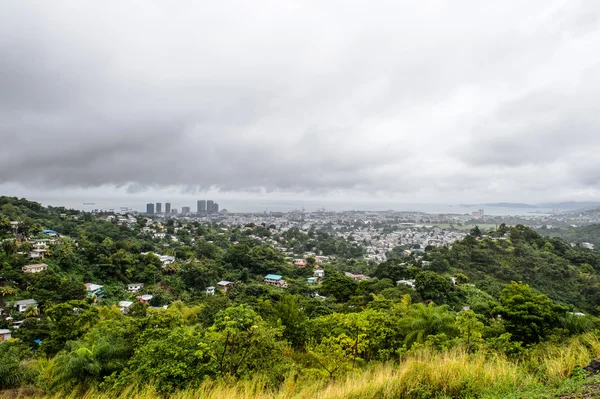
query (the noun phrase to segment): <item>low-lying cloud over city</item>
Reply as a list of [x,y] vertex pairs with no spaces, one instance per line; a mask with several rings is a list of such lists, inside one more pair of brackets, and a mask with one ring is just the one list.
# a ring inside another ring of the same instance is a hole
[[178,186],[184,193],[210,189],[226,192],[302,192],[314,197],[333,195],[387,195],[413,201],[526,201],[596,199],[600,189],[600,68],[600,2],[589,0],[480,2],[476,1],[267,1],[171,2],[161,1],[45,2],[0,0],[0,191],[19,186],[24,193],[107,188],[133,193]]

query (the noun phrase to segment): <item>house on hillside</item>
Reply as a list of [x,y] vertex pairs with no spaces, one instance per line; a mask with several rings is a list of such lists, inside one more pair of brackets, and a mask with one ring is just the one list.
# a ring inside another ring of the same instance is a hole
[[11,339],[11,331],[7,329],[0,329],[0,342],[7,341]]
[[122,313],[126,314],[131,306],[133,305],[133,302],[131,301],[120,301],[118,304],[119,309]]
[[276,286],[282,288],[286,288],[288,284],[287,283],[283,278],[281,275],[271,274],[269,274],[264,277],[264,282],[269,285]]
[[38,303],[36,300],[32,299],[25,299],[27,300],[23,300],[17,301],[15,303],[15,308],[16,306],[18,312],[23,312],[30,306],[37,307]]
[[88,296],[101,296],[103,293],[103,286],[101,285],[96,284],[92,283],[86,283],[85,286],[87,293]]
[[321,269],[318,269],[314,271],[313,276],[314,277],[318,279],[323,279],[325,276],[325,271]]
[[127,285],[127,291],[131,293],[134,293],[140,291],[142,288],[143,290],[144,284],[142,283],[133,283]]
[[48,229],[46,229],[41,233],[47,235],[51,237],[59,237],[59,235],[56,231]]
[[44,263],[40,263],[42,264],[34,264],[26,265],[22,267],[23,272],[28,273],[37,273],[45,271],[48,269],[48,265]]
[[369,278],[369,277],[362,274],[354,274],[349,272],[345,272],[344,275],[351,278],[357,282],[364,280],[368,280]]
[[147,295],[136,296],[136,300],[137,299],[141,302],[147,304],[149,304],[150,301],[153,297],[153,295],[149,294],[145,294]]
[[234,285],[234,283],[229,281],[223,280],[224,281],[219,281],[217,284],[218,287],[226,293],[228,289],[229,288]]
[[213,295],[214,297],[215,293],[215,287],[213,286],[209,286],[211,287],[207,287],[204,292],[205,292],[205,294],[209,295]]

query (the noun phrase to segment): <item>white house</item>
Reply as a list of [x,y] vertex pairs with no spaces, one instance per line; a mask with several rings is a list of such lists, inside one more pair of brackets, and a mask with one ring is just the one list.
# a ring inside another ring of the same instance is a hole
[[325,271],[321,269],[318,269],[314,271],[313,276],[314,277],[319,279],[323,279],[325,276]]
[[123,313],[127,313],[130,307],[133,303],[132,301],[120,301],[118,304],[119,310]]
[[38,303],[36,300],[32,299],[25,299],[27,300],[22,300],[15,302],[15,306],[17,307],[18,312],[24,312],[27,308],[29,306],[37,307]]
[[213,286],[209,286],[211,287],[207,287],[205,291],[205,294],[210,295],[215,295],[215,287]]
[[127,285],[127,291],[131,293],[134,293],[140,291],[144,286],[144,284],[142,283],[133,283]]
[[7,329],[0,329],[0,342],[7,341],[11,339],[11,331]]
[[48,265],[44,263],[40,263],[42,264],[32,264],[23,266],[22,269],[25,273],[37,273],[45,271],[48,269]]

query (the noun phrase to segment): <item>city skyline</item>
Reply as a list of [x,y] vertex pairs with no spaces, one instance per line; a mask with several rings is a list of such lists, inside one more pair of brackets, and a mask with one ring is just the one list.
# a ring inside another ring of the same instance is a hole
[[[192,214],[200,215],[204,214],[207,215],[219,213],[219,204],[213,200],[197,200],[197,205],[196,212],[192,212],[192,208],[189,206],[185,206],[185,205],[181,207],[181,214],[185,215]],[[146,203],[146,214],[162,214],[162,202],[157,202],[155,203]],[[177,208],[171,208],[171,202],[165,202],[165,215],[170,214],[177,214]]]

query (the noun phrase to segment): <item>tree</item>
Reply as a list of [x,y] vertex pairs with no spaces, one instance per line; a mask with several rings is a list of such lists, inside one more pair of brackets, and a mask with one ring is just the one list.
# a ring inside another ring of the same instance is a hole
[[197,328],[189,327],[179,327],[171,330],[167,336],[154,338],[143,343],[136,351],[130,363],[129,368],[135,371],[128,378],[137,378],[139,382],[154,381],[158,390],[165,393],[186,387],[193,387],[198,385],[206,375],[213,375],[217,374],[215,353],[211,349]]
[[423,299],[428,299],[440,304],[445,303],[451,288],[451,282],[449,279],[431,271],[422,271],[417,274],[415,278],[415,290],[420,294]]
[[37,317],[39,314],[39,308],[35,305],[28,305],[24,312],[24,316],[27,318]]
[[468,352],[470,353],[476,350],[483,343],[482,332],[484,328],[484,324],[478,320],[476,313],[469,309],[464,309],[463,311],[459,312],[456,318],[456,326],[460,332],[461,336],[461,339],[466,346]]
[[358,285],[353,279],[338,273],[333,274],[330,274],[324,279],[320,290],[323,295],[335,297],[338,302],[347,302],[355,293]]
[[282,333],[282,328],[276,328],[268,327],[254,311],[245,305],[241,305],[234,307],[230,307],[218,313],[214,324],[209,330],[207,337],[212,348],[212,353],[216,354],[217,371],[221,375],[230,375],[236,377],[249,377],[258,372],[271,376],[277,383],[281,382],[282,367],[285,362],[282,343],[276,340]]
[[306,340],[306,322],[308,318],[299,306],[299,296],[286,295],[279,300],[275,307],[278,317],[285,328],[283,332],[283,337],[287,339],[294,348],[299,349],[303,348]]
[[568,308],[555,303],[543,294],[535,294],[529,286],[530,285],[513,282],[504,288],[500,297],[500,303],[496,305],[493,311],[497,315],[502,318],[504,324],[507,332],[511,334],[513,339],[528,344],[536,343],[542,340],[548,336],[554,328],[558,327]]
[[409,346],[415,343],[423,343],[428,336],[440,334],[454,335],[456,333],[455,322],[455,314],[449,311],[447,305],[437,306],[432,303],[426,305],[422,303],[418,303],[410,306],[405,315],[401,319],[399,323],[400,327],[405,333],[405,337],[404,342]]

